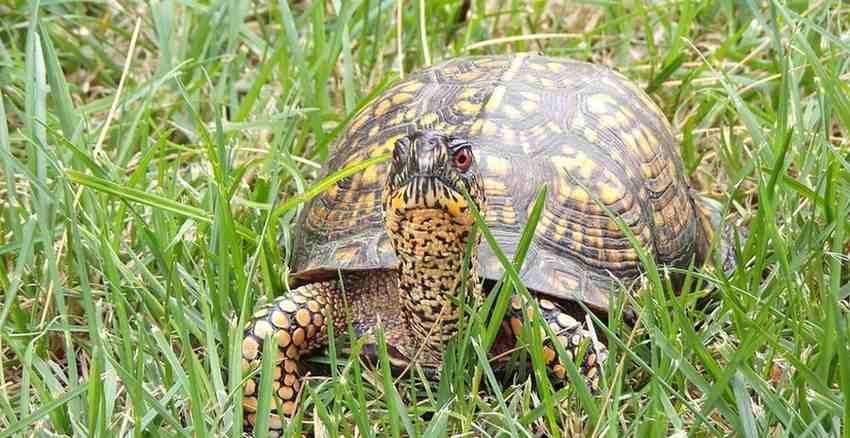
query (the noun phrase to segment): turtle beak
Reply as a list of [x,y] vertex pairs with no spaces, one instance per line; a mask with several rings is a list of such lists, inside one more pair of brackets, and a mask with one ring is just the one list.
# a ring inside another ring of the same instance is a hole
[[412,154],[415,159],[409,160],[413,176],[428,177],[438,177],[443,173],[448,153],[448,142],[445,137],[428,133],[423,134],[413,141],[413,149]]

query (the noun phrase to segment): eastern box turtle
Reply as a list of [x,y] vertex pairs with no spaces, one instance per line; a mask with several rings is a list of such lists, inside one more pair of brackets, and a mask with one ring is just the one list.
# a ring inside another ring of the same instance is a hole
[[[350,320],[357,335],[370,336],[377,324],[382,324],[393,361],[401,365],[413,358],[425,367],[439,367],[444,344],[456,331],[461,314],[458,297],[475,304],[483,293],[484,280],[500,280],[503,270],[486,242],[471,252],[470,277],[464,282],[462,268],[474,217],[463,194],[468,191],[504,252],[512,257],[535,198],[544,184],[550,188],[520,275],[525,285],[539,296],[539,308],[569,354],[583,353],[580,370],[590,387],[595,389],[607,351],[578,316],[565,311],[558,303],[578,299],[599,312],[606,310],[614,281],[629,282],[640,275],[638,254],[609,213],[619,218],[659,265],[682,267],[705,260],[712,228],[697,198],[692,196],[668,121],[649,97],[626,78],[609,69],[586,63],[529,54],[457,58],[419,71],[388,89],[356,115],[338,141],[324,171],[328,173],[365,159],[393,151],[393,158],[339,182],[307,204],[300,217],[293,248],[291,292],[258,310],[246,329],[243,344],[243,365],[246,371],[260,362],[263,338],[272,337],[278,346],[273,382],[260,382],[258,376],[246,382],[244,404],[248,427],[255,422],[259,384],[273,385],[276,400],[270,427],[279,434],[283,416],[293,415],[300,386],[299,362],[306,354],[327,345],[327,318],[332,317],[335,333],[345,332]],[[504,320],[510,340],[522,329],[526,306],[515,296]],[[543,353],[553,377],[565,381],[565,370],[547,338]]]

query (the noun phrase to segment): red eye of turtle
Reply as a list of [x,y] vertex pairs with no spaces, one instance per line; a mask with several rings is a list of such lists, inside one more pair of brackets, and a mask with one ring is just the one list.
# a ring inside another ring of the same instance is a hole
[[463,147],[455,152],[453,155],[453,162],[456,168],[462,172],[466,172],[472,164],[472,155],[471,151],[469,147]]

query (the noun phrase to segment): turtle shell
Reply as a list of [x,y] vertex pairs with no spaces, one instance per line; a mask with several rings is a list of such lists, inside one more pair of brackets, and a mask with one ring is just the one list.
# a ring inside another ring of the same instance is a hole
[[[522,54],[457,58],[416,72],[385,91],[356,115],[336,143],[324,175],[356,162],[392,151],[396,139],[422,128],[467,138],[472,144],[484,178],[487,201],[486,220],[501,249],[512,258],[536,197],[544,185],[548,187],[545,204],[520,275],[527,288],[559,299],[580,300],[597,310],[606,310],[613,281],[629,282],[639,276],[640,264],[637,252],[608,212],[620,219],[659,265],[686,266],[695,258],[699,262],[708,243],[702,217],[693,200],[670,125],[655,103],[632,82],[606,67],[558,58]],[[388,165],[387,161],[339,182],[308,203],[300,216],[291,260],[294,286],[346,270],[394,269],[398,262],[382,223],[381,196]],[[483,239],[480,254],[481,274],[488,279],[500,279],[504,270]]]

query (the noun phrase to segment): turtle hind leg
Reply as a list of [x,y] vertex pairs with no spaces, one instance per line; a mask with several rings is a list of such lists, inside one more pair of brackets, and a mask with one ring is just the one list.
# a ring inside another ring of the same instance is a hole
[[[592,392],[598,391],[601,368],[607,359],[608,354],[607,349],[602,343],[597,341],[591,332],[579,321],[548,299],[539,299],[538,303],[544,319],[557,337],[553,340],[543,333],[543,357],[550,375],[555,378],[556,387],[567,383],[569,378],[565,366],[554,347],[553,342],[560,342],[567,354],[567,358],[573,361],[576,355],[583,354],[578,370]],[[522,336],[523,327],[534,310],[532,306],[524,306],[522,298],[518,295],[514,295],[511,304],[505,317],[505,321],[510,327],[514,337]]]

